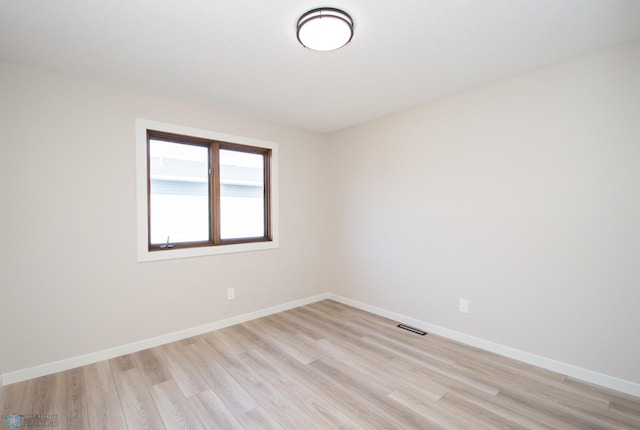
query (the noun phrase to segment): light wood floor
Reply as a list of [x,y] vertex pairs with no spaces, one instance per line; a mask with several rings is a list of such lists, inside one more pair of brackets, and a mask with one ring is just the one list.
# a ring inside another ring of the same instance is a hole
[[56,414],[60,420],[60,429],[354,429],[502,429],[640,429],[640,399],[581,383],[561,375],[527,365],[432,335],[422,336],[397,328],[395,322],[331,301],[324,301],[178,342],[68,371],[0,388],[0,406],[2,421],[9,414]]

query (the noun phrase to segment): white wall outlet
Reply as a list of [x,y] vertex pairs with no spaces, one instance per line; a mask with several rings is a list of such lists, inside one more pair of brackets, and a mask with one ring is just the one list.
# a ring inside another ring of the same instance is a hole
[[462,297],[459,301],[459,311],[463,313],[469,313],[469,300],[467,299],[462,299]]
[[228,300],[232,300],[235,299],[235,288],[228,288],[227,293],[227,298]]

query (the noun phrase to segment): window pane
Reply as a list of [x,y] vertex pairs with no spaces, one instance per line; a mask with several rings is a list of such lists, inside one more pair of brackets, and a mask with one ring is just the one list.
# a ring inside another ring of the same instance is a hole
[[209,164],[209,156],[207,147],[154,140],[150,140],[149,146],[150,162],[150,228],[151,244],[166,244],[168,237],[170,243],[174,243],[209,240]]
[[260,154],[250,153],[221,149],[219,153],[220,166],[221,196],[220,200],[221,239],[231,239],[257,237],[265,236],[264,223],[264,156]]

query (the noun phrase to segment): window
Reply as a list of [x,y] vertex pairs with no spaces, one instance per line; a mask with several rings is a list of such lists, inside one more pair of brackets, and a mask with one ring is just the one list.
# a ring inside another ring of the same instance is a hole
[[242,242],[271,241],[270,225],[269,184],[270,149],[249,146],[147,130],[149,250],[170,250],[177,247],[211,246]]
[[276,144],[138,119],[137,123],[138,183],[138,260],[144,261],[274,248],[278,246],[277,237]]

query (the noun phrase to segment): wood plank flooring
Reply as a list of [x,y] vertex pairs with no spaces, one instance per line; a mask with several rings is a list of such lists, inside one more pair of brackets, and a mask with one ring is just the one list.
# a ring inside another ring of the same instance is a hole
[[564,376],[431,335],[422,336],[397,328],[395,322],[331,301],[327,300],[177,342],[75,369],[0,388],[0,428],[9,414],[54,414],[61,429],[457,429],[640,429],[640,399],[582,383]]

